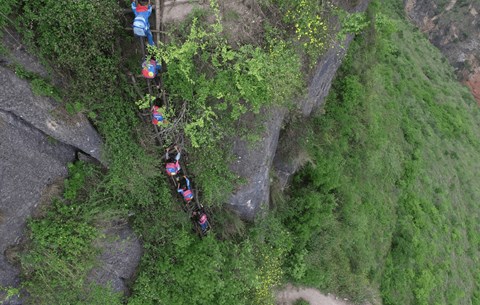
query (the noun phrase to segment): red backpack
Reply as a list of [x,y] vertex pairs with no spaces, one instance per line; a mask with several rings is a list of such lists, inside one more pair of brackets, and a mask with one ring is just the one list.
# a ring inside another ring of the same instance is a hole
[[184,199],[188,202],[192,200],[193,199],[193,195],[192,191],[187,189],[188,190],[183,191],[183,195]]
[[180,166],[178,161],[174,163],[167,163],[166,166],[166,171],[167,175],[172,176],[172,175],[176,175],[180,169]]

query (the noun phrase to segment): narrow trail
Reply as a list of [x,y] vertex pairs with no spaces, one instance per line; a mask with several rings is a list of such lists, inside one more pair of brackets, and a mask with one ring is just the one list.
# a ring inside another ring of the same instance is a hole
[[325,295],[316,289],[307,287],[296,287],[290,284],[288,284],[284,289],[276,293],[276,305],[293,305],[298,299],[303,299],[311,304],[309,305],[353,305],[353,304],[332,295]]

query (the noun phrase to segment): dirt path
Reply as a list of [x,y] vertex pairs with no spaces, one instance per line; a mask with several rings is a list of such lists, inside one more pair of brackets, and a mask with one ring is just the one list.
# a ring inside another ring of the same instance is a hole
[[339,299],[332,295],[325,295],[316,289],[312,288],[304,287],[295,287],[289,284],[282,290],[277,293],[276,297],[276,301],[277,305],[293,305],[295,301],[301,298],[310,303],[310,305],[353,305],[345,300]]

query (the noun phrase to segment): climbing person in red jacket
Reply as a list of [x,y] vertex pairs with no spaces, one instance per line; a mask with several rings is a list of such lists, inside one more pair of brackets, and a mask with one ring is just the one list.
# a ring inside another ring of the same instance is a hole
[[179,162],[180,156],[181,158],[181,153],[177,145],[175,145],[173,149],[171,147],[167,148],[165,156],[166,164],[166,171],[167,175],[172,176],[178,175],[181,170],[181,167]]
[[203,207],[199,208],[196,208],[192,213],[191,219],[197,223],[200,227],[202,235],[204,235],[207,233],[209,224],[208,217],[203,208]]
[[178,180],[177,192],[181,194],[186,202],[188,204],[193,198],[193,193],[191,188],[190,181],[185,175]]
[[152,7],[150,4],[149,0],[138,0],[138,5],[135,0],[132,0],[131,7],[135,17],[133,24],[134,35],[140,37],[146,37],[150,45],[154,45],[153,37],[150,29],[149,18],[152,12]]

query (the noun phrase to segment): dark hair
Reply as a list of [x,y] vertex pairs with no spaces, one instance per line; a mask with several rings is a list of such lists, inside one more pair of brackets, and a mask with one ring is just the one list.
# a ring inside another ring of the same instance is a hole
[[148,4],[148,0],[138,0],[138,3],[141,5],[147,5]]

